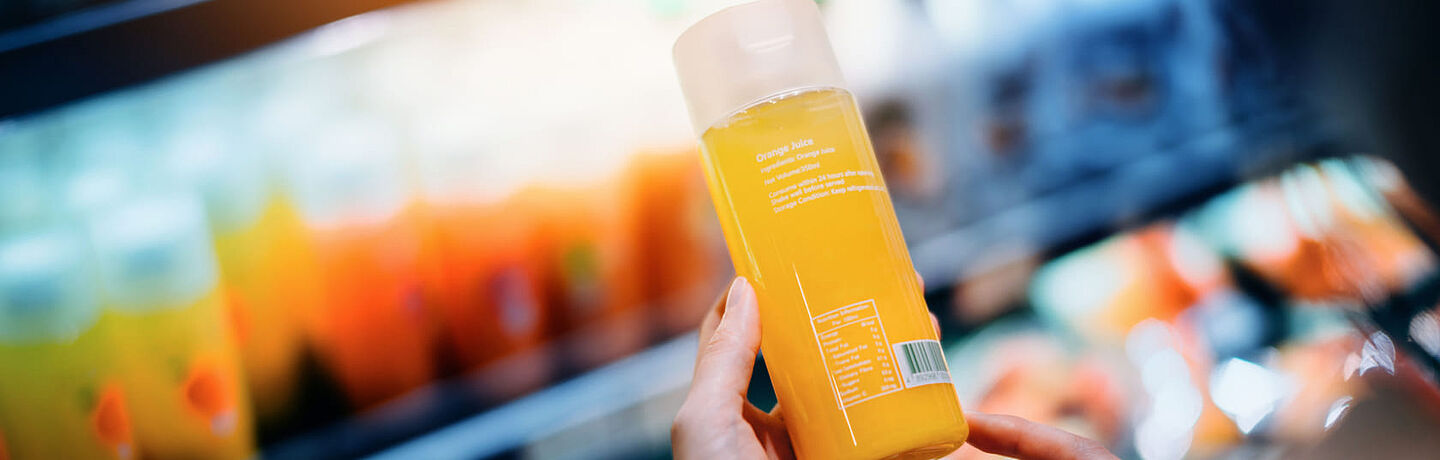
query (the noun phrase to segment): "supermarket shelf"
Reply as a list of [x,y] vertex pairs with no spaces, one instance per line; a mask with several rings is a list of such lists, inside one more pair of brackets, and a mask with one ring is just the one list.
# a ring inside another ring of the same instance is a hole
[[950,280],[963,279],[1011,261],[991,253],[997,250],[1011,257],[1063,253],[1132,227],[1177,213],[1254,178],[1278,172],[1294,162],[1314,159],[1337,153],[1335,142],[1299,128],[1298,113],[1286,113],[1250,120],[1204,136],[1198,136],[1172,148],[1142,158],[942,234],[911,245],[911,254],[917,269],[926,280],[941,280],[930,287],[945,288]]
[[[374,455],[374,459],[391,460],[419,458],[434,459],[485,458],[514,452],[523,448],[544,447],[546,439],[568,436],[572,438],[588,425],[612,423],[614,418],[624,418],[634,423],[634,417],[623,414],[657,401],[674,400],[688,388],[697,342],[696,334],[690,333],[579,377],[429,433]],[[603,439],[583,446],[588,455],[599,457],[623,457],[635,444],[634,440]],[[668,423],[674,413],[667,408],[648,410],[650,422],[661,421],[664,426],[658,434],[668,439]],[[574,445],[570,442],[552,442],[553,445]],[[608,450],[611,455],[600,455]]]
[[0,33],[0,53],[14,51],[72,35],[76,35],[177,9],[212,0],[125,0],[105,4],[71,13],[30,25],[20,27]]
[[0,98],[0,119],[32,113],[105,92],[145,82],[249,51],[339,19],[413,0],[370,0],[299,2],[280,0],[123,0],[85,9],[0,33],[0,88],[7,88],[6,98]]

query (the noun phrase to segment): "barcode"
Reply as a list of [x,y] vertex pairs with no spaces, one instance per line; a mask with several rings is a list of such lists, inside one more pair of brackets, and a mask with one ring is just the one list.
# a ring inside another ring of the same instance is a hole
[[906,388],[916,386],[939,383],[951,383],[951,377],[939,342],[932,340],[919,340],[895,344],[894,349]]

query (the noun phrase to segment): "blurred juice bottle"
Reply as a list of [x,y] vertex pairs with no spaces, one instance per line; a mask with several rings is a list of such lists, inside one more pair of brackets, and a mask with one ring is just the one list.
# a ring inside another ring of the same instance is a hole
[[937,458],[961,446],[968,432],[942,352],[855,101],[845,90],[815,3],[803,0],[761,0],[720,11],[687,30],[675,44],[676,65],[701,145],[713,199],[738,273],[749,279],[757,295],[763,327],[761,345],[798,457],[831,459]]
[[298,220],[284,201],[271,198],[254,222],[241,228],[216,229],[214,236],[217,258],[225,284],[224,299],[229,309],[246,374],[246,379],[257,414],[263,420],[283,417],[294,404],[298,389],[304,352],[303,314],[319,302],[317,279],[313,270],[306,270],[308,259],[304,246],[294,244],[297,228],[290,223]]
[[634,206],[625,199],[625,191],[620,180],[626,152],[613,143],[603,125],[563,119],[556,124],[575,127],[565,136],[551,136],[543,132],[525,132],[508,147],[506,154],[517,158],[522,184],[510,200],[513,207],[533,222],[548,300],[552,302],[550,320],[561,364],[576,369],[594,368],[642,349],[649,339],[634,233]]
[[648,339],[639,286],[640,273],[636,264],[629,217],[613,183],[596,183],[567,188],[547,184],[529,187],[515,199],[521,209],[526,209],[535,216],[549,299],[554,301],[554,323],[556,332],[564,342],[564,358],[569,365],[580,368],[591,368],[617,359],[641,349]]
[[269,187],[263,165],[251,152],[236,153],[223,143],[239,141],[220,130],[200,128],[176,134],[169,166],[178,181],[192,185],[203,197],[223,287],[223,300],[239,346],[247,385],[260,422],[284,417],[291,406],[298,387],[304,347],[301,320],[304,309],[318,302],[317,289],[313,278],[308,280],[291,274],[311,260],[304,248],[284,247],[286,242],[294,240],[300,225],[292,210]]
[[633,157],[625,176],[628,199],[636,209],[633,229],[643,287],[643,296],[651,308],[654,329],[663,337],[695,328],[703,318],[721,284],[726,259],[722,235],[710,204],[701,165],[694,151],[671,152],[643,152]]
[[230,320],[226,313],[211,241],[200,201],[191,195],[175,192],[146,194],[99,213],[90,221],[90,235],[95,247],[101,283],[105,321],[112,321],[124,393],[132,416],[140,455],[155,458],[247,458],[254,455],[251,411]]
[[0,458],[95,458],[128,459],[137,455],[126,398],[121,389],[112,337],[114,320],[102,319],[83,238],[58,229],[13,236],[0,243],[0,390],[0,432],[4,445],[0,447]]
[[[435,288],[436,305],[442,318],[451,350],[459,365],[468,370],[482,369],[502,359],[538,349],[548,339],[544,266],[529,222],[523,219],[524,214],[509,203],[482,204],[428,206],[432,225],[430,235],[432,247],[438,258],[436,270],[430,277]],[[490,382],[502,385],[497,390],[508,395],[530,389],[543,383],[550,373],[548,362],[528,362],[519,368],[508,366],[504,376],[508,382]]]
[[436,324],[423,295],[420,249],[422,235],[417,206],[412,203],[396,153],[396,144],[388,126],[366,119],[343,120],[317,134],[311,149],[291,159],[287,188],[306,226],[320,272],[323,299],[309,326],[319,357],[356,407],[369,407],[428,383],[435,376]]
[[552,360],[541,350],[548,337],[549,313],[545,279],[545,267],[532,215],[511,197],[518,174],[507,170],[485,152],[487,140],[474,136],[479,124],[486,122],[461,115],[430,117],[417,134],[424,203],[426,280],[444,329],[445,342],[456,365],[467,371],[483,371],[481,382],[488,397],[507,398],[539,387],[552,375]]

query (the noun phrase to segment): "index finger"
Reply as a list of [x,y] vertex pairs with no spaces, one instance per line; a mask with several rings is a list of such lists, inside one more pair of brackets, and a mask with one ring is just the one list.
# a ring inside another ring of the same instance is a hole
[[1026,460],[1072,460],[1115,459],[1117,458],[1097,442],[1056,428],[1026,420],[1015,416],[969,412],[964,415],[970,427],[969,444],[987,453]]
[[702,338],[696,360],[691,396],[714,397],[738,395],[743,402],[760,343],[760,327],[756,297],[753,289],[744,277],[737,277],[732,283],[725,300],[723,310],[718,313],[718,323],[710,330],[701,332]]
[[723,314],[730,289],[727,288],[722,290],[713,302],[711,307],[708,310],[698,329],[698,341],[701,347],[703,348],[720,323],[720,320]]

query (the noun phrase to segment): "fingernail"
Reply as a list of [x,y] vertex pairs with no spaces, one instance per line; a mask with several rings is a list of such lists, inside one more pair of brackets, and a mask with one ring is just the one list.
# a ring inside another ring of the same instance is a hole
[[753,304],[753,291],[745,277],[739,276],[733,281],[731,286],[727,295],[726,310],[724,316],[729,316],[732,310],[733,312],[738,305],[741,309],[749,309],[749,305]]

